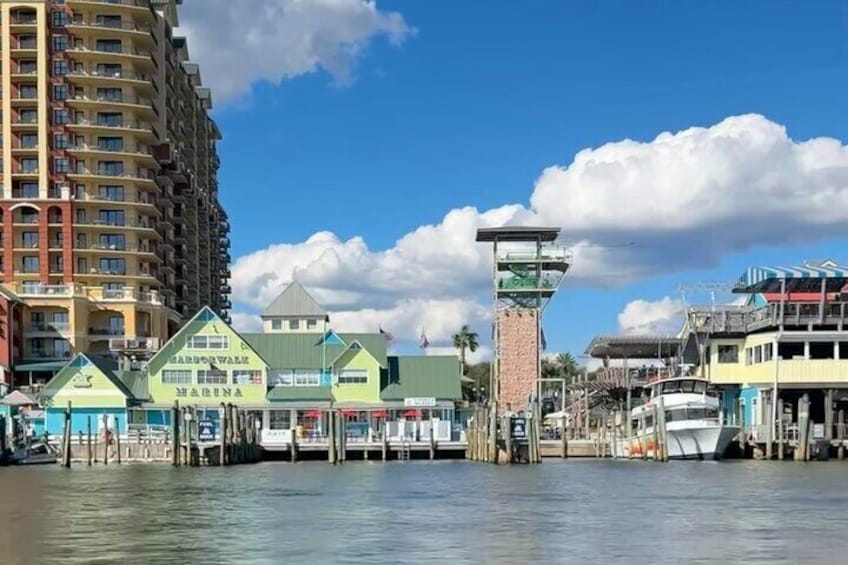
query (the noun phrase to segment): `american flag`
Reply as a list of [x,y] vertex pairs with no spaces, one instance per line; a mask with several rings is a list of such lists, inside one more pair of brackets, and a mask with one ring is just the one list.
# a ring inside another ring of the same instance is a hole
[[387,343],[393,340],[393,335],[383,330],[381,326],[379,328],[379,333],[383,336]]
[[430,344],[429,340],[427,338],[425,333],[423,329],[422,329],[420,345],[421,349],[426,349]]

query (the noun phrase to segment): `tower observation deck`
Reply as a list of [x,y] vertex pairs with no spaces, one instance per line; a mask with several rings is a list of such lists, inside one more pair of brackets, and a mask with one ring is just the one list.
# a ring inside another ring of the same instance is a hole
[[490,388],[492,400],[498,402],[499,409],[516,411],[524,409],[528,400],[537,391],[541,372],[541,351],[544,347],[541,315],[544,309],[556,292],[571,263],[571,255],[567,247],[556,243],[561,229],[548,227],[504,227],[478,229],[476,242],[493,243],[493,357]]

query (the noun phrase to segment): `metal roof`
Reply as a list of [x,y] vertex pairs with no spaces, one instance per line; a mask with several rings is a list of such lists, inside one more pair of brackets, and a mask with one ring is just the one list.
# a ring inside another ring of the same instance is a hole
[[826,292],[838,292],[848,283],[848,267],[841,266],[831,260],[812,263],[808,262],[801,266],[751,267],[745,271],[735,285],[733,292],[750,294],[768,292],[779,292],[785,284],[785,292],[821,291],[822,281],[824,281]]
[[555,241],[558,237],[561,230],[557,227],[536,227],[507,226],[496,228],[481,228],[477,230],[476,242],[492,242],[496,241],[503,242],[507,241],[516,242],[538,241],[548,242]]
[[594,358],[629,359],[663,359],[676,356],[683,344],[681,339],[675,336],[595,336],[584,353]]
[[461,400],[462,396],[460,378],[460,365],[457,356],[393,356],[388,358],[389,369],[388,374],[388,381],[383,388],[380,395],[382,400],[402,400],[406,398],[432,398],[444,400]]
[[292,281],[281,293],[261,314],[261,318],[270,317],[282,317],[305,316],[327,317],[327,313],[313,298],[298,281]]
[[326,368],[355,341],[368,351],[382,367],[386,367],[386,338],[381,334],[337,334],[344,343],[338,344],[329,342],[325,345],[321,345],[322,335],[294,333],[254,333],[241,336],[268,364],[271,369],[312,369]]

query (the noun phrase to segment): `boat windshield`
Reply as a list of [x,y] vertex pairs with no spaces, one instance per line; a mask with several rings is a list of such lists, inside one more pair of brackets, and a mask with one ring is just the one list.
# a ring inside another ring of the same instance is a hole
[[660,385],[660,390],[657,391],[658,394],[666,394],[687,393],[702,394],[706,393],[706,382],[700,380],[680,379],[663,382]]
[[713,420],[718,419],[719,413],[717,409],[705,408],[677,408],[666,411],[666,421],[699,420]]

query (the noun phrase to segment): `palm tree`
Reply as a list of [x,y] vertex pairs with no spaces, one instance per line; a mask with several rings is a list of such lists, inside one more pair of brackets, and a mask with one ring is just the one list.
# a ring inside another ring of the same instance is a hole
[[466,369],[466,351],[475,352],[479,346],[477,333],[472,331],[468,325],[463,325],[459,331],[453,335],[453,344],[455,348],[459,350],[460,354],[461,368],[461,374],[465,375]]
[[572,377],[578,374],[579,371],[577,363],[575,359],[571,353],[564,352],[557,355],[556,362],[559,366],[563,377],[568,378]]

